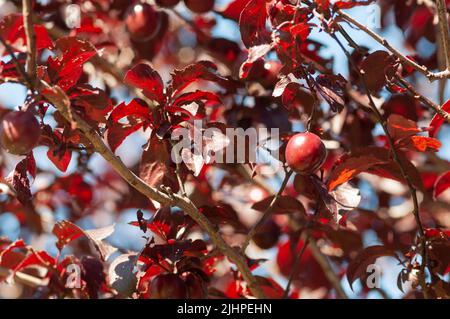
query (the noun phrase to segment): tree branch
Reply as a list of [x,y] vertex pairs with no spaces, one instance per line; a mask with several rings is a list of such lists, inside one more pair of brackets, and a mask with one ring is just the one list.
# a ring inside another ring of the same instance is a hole
[[341,285],[340,279],[335,273],[331,266],[331,265],[326,256],[322,253],[314,240],[309,240],[309,248],[312,254],[317,261],[321,266],[323,270],[325,275],[336,291],[337,296],[341,299],[348,299],[348,297]]
[[37,57],[36,50],[36,37],[33,25],[32,8],[32,0],[22,0],[22,8],[23,18],[25,33],[27,44],[27,53],[28,51],[27,60],[27,74],[31,81],[31,89],[34,89],[36,84]]
[[[245,281],[247,282],[252,293],[257,298],[266,298],[262,290],[247,264],[246,258],[240,254],[238,250],[228,245],[217,230],[215,226],[202,214],[199,211],[189,198],[183,196],[178,194],[168,194],[150,186],[128,169],[124,163],[109,149],[94,129],[80,117],[76,113],[72,113],[73,120],[76,122],[77,129],[81,131],[92,144],[94,148],[116,171],[119,175],[123,178],[132,186],[150,199],[157,201],[163,205],[177,206],[185,212],[208,234],[215,245],[229,260],[233,262],[241,273]],[[60,99],[48,97],[49,101],[54,105],[67,121],[71,121],[70,113],[68,109],[70,103],[62,103]],[[45,89],[53,90],[46,82],[41,82]]]
[[413,68],[427,77],[431,81],[448,78],[450,77],[450,69],[435,73],[429,71],[427,67],[419,64],[402,54],[399,50],[395,48],[385,39],[353,18],[339,9],[336,11],[341,18],[350,23],[356,26],[370,36],[376,41],[382,45],[398,58],[402,62],[407,65]]
[[450,123],[450,114],[443,110],[442,108],[443,107],[438,105],[423,95],[418,92],[410,83],[403,78],[399,76],[396,76],[396,80],[415,98],[419,99],[420,101],[428,106],[434,110],[443,118],[449,123]]
[[437,13],[438,19],[440,39],[442,47],[442,51],[444,55],[445,63],[445,71],[450,71],[450,52],[449,37],[450,39],[449,33],[447,13],[446,2],[445,0],[436,0]]
[[[44,280],[22,272],[16,272],[13,281],[26,286],[33,287],[45,286],[46,284]],[[8,277],[12,275],[13,271],[10,270],[2,267],[0,267],[0,277]]]

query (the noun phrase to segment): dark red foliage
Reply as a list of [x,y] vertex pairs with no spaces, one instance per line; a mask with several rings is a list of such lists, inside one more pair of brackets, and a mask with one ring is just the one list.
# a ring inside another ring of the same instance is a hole
[[187,294],[187,290],[185,284],[180,277],[174,274],[161,274],[154,278],[151,283],[150,288],[150,294],[151,298],[160,299],[182,299],[186,298]]
[[[450,299],[450,233],[449,210],[450,164],[447,145],[450,105],[444,83],[449,79],[444,50],[448,45],[440,26],[447,24],[434,1],[354,0],[244,0],[66,1],[31,1],[30,21],[20,1],[2,1],[0,27],[0,199],[1,235],[21,236],[15,241],[0,236],[0,297],[55,299],[177,298],[182,299],[225,298],[355,298],[398,297]],[[398,269],[397,286],[385,282],[394,268]],[[368,281],[378,275],[382,286],[372,289]]]

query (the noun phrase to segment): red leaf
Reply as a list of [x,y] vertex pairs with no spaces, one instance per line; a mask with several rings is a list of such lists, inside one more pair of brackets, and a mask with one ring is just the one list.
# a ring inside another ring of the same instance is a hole
[[292,111],[298,108],[302,108],[302,111],[307,114],[310,114],[311,110],[314,105],[314,98],[307,92],[301,88],[300,84],[294,82],[290,82],[285,88],[282,94],[282,101],[283,105],[287,110]]
[[172,96],[176,96],[179,92],[192,83],[199,80],[203,80],[215,82],[224,87],[231,87],[231,81],[219,75],[217,71],[217,66],[213,62],[207,61],[200,61],[194,64],[191,64],[180,70],[175,70],[172,76],[171,90]]
[[108,127],[107,134],[107,138],[108,144],[114,153],[117,149],[129,135],[137,131],[143,127],[144,123],[140,123],[126,124],[117,123]]
[[[16,14],[11,14],[4,17],[0,23],[0,34],[5,40],[9,44],[15,49],[22,52],[26,52],[27,39],[25,35],[25,30],[23,24],[23,20],[22,15]],[[44,26],[35,24],[34,28],[36,39],[36,49],[40,51],[40,50],[45,49],[53,49],[53,43],[48,33],[46,28]],[[16,43],[17,44],[21,44],[21,47],[17,47]]]
[[45,267],[47,268],[52,267],[56,264],[56,260],[46,252],[44,251],[39,251],[37,252],[33,252],[23,259],[22,262],[15,267],[14,272],[15,273],[21,270],[30,266],[36,266],[36,265]]
[[387,127],[390,134],[392,138],[396,141],[415,135],[421,132],[423,130],[420,130],[415,122],[397,114],[391,114],[387,121]]
[[265,43],[267,43],[269,39],[268,32],[266,29],[266,21],[267,17],[266,0],[250,0],[241,13],[239,21],[239,24],[242,40],[244,44],[247,48]]
[[[296,213],[300,212],[301,214],[305,214],[305,209],[302,203],[292,196],[283,195],[278,198],[273,206],[272,212],[275,214],[283,214]],[[252,205],[252,209],[260,211],[265,211],[269,206],[274,198],[274,196],[270,196]]]
[[248,57],[246,61],[241,65],[240,69],[239,76],[241,79],[245,79],[249,76],[249,72],[252,68],[254,63],[260,59],[261,59],[273,48],[273,44],[260,44],[262,45],[253,46],[249,48]]
[[145,96],[154,101],[157,101],[160,105],[164,105],[165,101],[164,84],[158,72],[153,69],[150,65],[143,63],[139,63],[126,73],[124,81],[125,83],[138,88],[142,90]]
[[331,108],[334,112],[342,110],[344,108],[345,100],[344,96],[346,91],[346,87],[347,81],[340,74],[336,75],[332,74],[322,74],[317,77],[316,81],[318,90],[320,94],[327,102]]
[[[35,174],[35,165],[34,157],[31,155],[20,161],[16,166],[14,170],[7,178],[10,182],[17,194],[17,198],[22,204],[27,205],[29,204],[32,198],[30,187],[30,182],[27,175],[28,171],[31,175]],[[31,168],[31,172],[29,171]]]
[[374,92],[377,92],[383,88],[386,84],[388,79],[395,73],[394,64],[394,59],[385,51],[380,50],[372,53],[366,58],[361,62],[361,68],[364,72],[364,76],[368,89]]
[[[429,125],[429,136],[432,137],[436,137],[440,129],[440,128],[445,121],[445,119],[438,114],[435,114],[431,121]],[[442,108],[442,110],[446,112],[450,112],[450,100],[449,100],[443,104],[441,108]]]
[[58,240],[56,243],[57,248],[61,251],[64,246],[77,239],[84,235],[83,230],[76,225],[70,222],[62,220],[64,221],[57,222],[54,226],[52,232],[57,238]]
[[320,11],[324,11],[329,9],[330,5],[330,0],[315,0],[315,2],[317,5],[318,10]]
[[[400,172],[396,163],[391,160],[389,149],[378,147],[368,147],[353,151],[352,154],[343,155],[338,161],[337,165],[332,171],[328,180],[328,190],[332,191],[338,186],[352,179],[360,173],[365,172],[387,178],[393,179],[405,183],[404,179]],[[398,152],[399,159],[413,183],[418,189],[424,189],[420,175],[414,166],[402,153]]]
[[342,9],[347,9],[352,8],[356,6],[365,6],[369,5],[375,1],[376,0],[362,0],[358,1],[352,0],[345,0],[343,1],[338,1],[334,3],[335,7]]
[[23,20],[21,15],[19,14],[11,14],[4,17],[3,18],[0,23],[0,34],[6,42],[12,45],[18,40],[20,32],[23,27]]
[[36,172],[37,166],[36,168],[36,163],[33,152],[30,152],[27,156],[26,158],[27,162],[27,170],[29,174],[33,177],[33,180],[36,176]]
[[415,150],[422,152],[432,151],[433,152],[438,152],[441,146],[441,142],[438,140],[434,138],[421,136],[412,136],[409,140],[411,145],[415,148]]
[[232,226],[238,232],[247,232],[247,227],[240,221],[236,211],[229,205],[224,204],[220,206],[208,206],[206,205],[199,208],[199,211],[203,214],[214,224],[228,224]]
[[363,172],[376,165],[385,164],[389,163],[387,159],[377,157],[371,154],[363,154],[366,152],[361,152],[361,154],[350,156],[345,155],[339,159],[340,164],[336,167],[332,171],[328,181],[328,190],[330,191],[334,190],[338,186],[349,181],[359,174]]
[[444,276],[450,272],[450,240],[447,238],[439,238],[437,239],[433,239],[430,246],[433,248],[430,251],[430,258],[435,261],[433,268],[434,271]]
[[450,171],[449,171],[445,173],[444,173],[438,177],[438,178],[435,183],[434,187],[434,191],[433,195],[435,199],[436,198],[446,190],[450,187]]
[[65,91],[74,86],[78,81],[83,71],[82,67],[85,63],[97,54],[95,47],[90,43],[88,41],[79,39],[74,37],[65,37],[57,39],[56,43],[56,47],[60,50],[61,54],[58,58],[49,57],[48,62],[49,67],[48,71],[53,83],[57,84]]
[[234,0],[229,3],[224,10],[220,11],[219,13],[226,18],[234,20],[238,23],[241,13],[246,6],[250,0]]
[[391,114],[388,119],[387,122],[388,131],[393,139],[400,148],[405,148],[422,152],[429,151],[438,151],[441,146],[440,141],[434,138],[422,136],[417,136],[415,135],[423,131],[418,128],[415,122],[411,120],[405,118],[400,115],[396,114]]
[[147,120],[150,122],[152,121],[152,116],[151,111],[146,102],[139,98],[135,98],[128,103],[123,102],[114,108],[109,117],[109,121],[116,122],[123,118],[128,117],[132,117],[136,119],[140,119]]
[[162,185],[168,186],[172,188],[172,190],[177,191],[179,187],[175,173],[175,170],[172,166],[173,163],[171,157],[170,151],[167,140],[159,140],[153,133],[148,146],[148,148],[143,153],[139,171],[139,176],[149,185],[153,187],[158,187]]
[[183,105],[187,105],[195,102],[202,101],[211,102],[215,102],[219,103],[221,102],[220,98],[215,94],[216,93],[197,90],[198,91],[185,93],[181,95],[174,101],[172,105],[176,107],[182,107]]
[[350,263],[347,269],[347,278],[351,288],[355,280],[359,278],[363,278],[367,273],[367,267],[371,264],[375,263],[376,259],[380,257],[387,256],[397,257],[395,251],[389,249],[384,246],[372,246],[366,248],[357,255]]
[[[53,49],[53,43],[45,27],[41,25],[36,25],[35,23],[34,27],[36,38],[36,46],[37,50],[48,49]],[[26,41],[25,33],[24,37]]]
[[12,243],[7,246],[4,250],[0,251],[0,267],[1,267],[9,269],[13,269],[22,261],[25,256],[25,254],[16,252],[13,251],[16,249],[21,248],[25,248],[27,247],[25,243],[22,239],[19,239]]
[[72,152],[67,150],[63,150],[54,148],[49,148],[47,155],[48,157],[59,170],[65,173],[70,163],[72,156]]
[[81,108],[90,120],[96,122],[105,123],[107,115],[112,109],[112,103],[106,92],[103,89],[95,88],[88,84],[83,84],[71,89],[69,96],[72,106],[76,108]]
[[141,256],[150,258],[155,261],[158,262],[167,258],[173,262],[178,260],[184,256],[188,253],[193,253],[202,252],[207,249],[206,245],[204,241],[198,239],[193,241],[189,239],[190,240],[182,240],[176,241],[172,243],[166,244],[147,244],[147,245],[142,252]]
[[87,237],[99,254],[102,260],[106,260],[111,253],[113,252],[112,247],[102,241],[104,239],[110,236],[114,231],[114,225],[102,228],[90,230],[84,230],[72,223],[68,221],[61,221],[56,223],[52,231],[52,233],[56,236],[58,240],[56,245],[59,250],[63,250],[64,246],[77,239],[83,236]]

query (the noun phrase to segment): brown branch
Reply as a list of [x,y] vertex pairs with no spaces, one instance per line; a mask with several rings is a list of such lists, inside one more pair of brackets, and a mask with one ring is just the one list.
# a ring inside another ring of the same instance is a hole
[[[232,262],[233,262],[241,273],[245,281],[247,282],[252,293],[257,298],[266,298],[262,290],[247,264],[245,257],[240,254],[238,250],[228,245],[217,230],[215,226],[202,214],[199,211],[189,198],[178,194],[168,194],[150,186],[132,172],[126,166],[106,145],[94,128],[93,128],[74,112],[73,118],[77,125],[77,129],[81,131],[90,142],[94,148],[116,171],[119,175],[123,178],[132,186],[150,199],[157,201],[163,205],[177,206],[189,215],[209,236],[217,248]],[[61,99],[48,96],[49,101],[54,105],[67,121],[71,119],[68,111],[69,103],[67,96],[67,102],[62,102]],[[46,82],[41,82],[44,88],[53,90]]]
[[[22,272],[16,272],[13,281],[26,286],[33,287],[45,286],[47,284],[44,280]],[[9,269],[1,267],[0,268],[0,277],[8,277],[12,275],[13,271]]]
[[26,67],[27,65],[27,74],[31,81],[31,89],[35,89],[36,80],[37,72],[36,74],[37,66],[36,41],[36,37],[33,24],[32,9],[32,0],[22,0],[22,8],[24,27],[27,44],[27,53],[28,51]]
[[314,240],[310,240],[309,244],[309,248],[312,254],[317,261],[321,266],[323,270],[325,275],[331,284],[332,284],[336,291],[338,298],[343,299],[348,299],[347,295],[343,289],[341,284],[340,279],[335,273],[335,272],[332,268],[330,263],[326,256],[322,253]]
[[443,118],[449,123],[450,123],[450,114],[443,110],[442,108],[443,107],[438,105],[423,95],[418,92],[410,83],[403,78],[399,76],[396,76],[396,80],[415,98],[420,100],[420,101],[434,110]]
[[395,48],[385,39],[350,16],[342,11],[341,9],[335,10],[341,18],[350,23],[356,26],[370,36],[376,41],[382,45],[398,58],[402,62],[407,65],[413,68],[427,77],[431,81],[448,78],[450,77],[450,69],[435,73],[429,71],[427,67],[419,64],[402,54],[399,50]]
[[249,244],[251,240],[258,230],[268,219],[271,215],[273,211],[273,209],[277,201],[282,194],[293,172],[292,170],[288,172],[287,172],[281,186],[277,193],[274,197],[269,205],[263,213],[263,215],[257,223],[253,225],[248,234],[240,250],[244,253]]
[[449,33],[447,13],[446,2],[445,0],[436,0],[437,13],[438,19],[440,39],[445,61],[445,71],[450,71],[450,47],[449,43],[450,39]]

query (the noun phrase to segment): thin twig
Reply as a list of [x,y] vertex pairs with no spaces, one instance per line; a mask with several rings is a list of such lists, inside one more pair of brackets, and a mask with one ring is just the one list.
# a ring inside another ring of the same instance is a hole
[[450,78],[450,70],[445,70],[440,72],[434,73],[428,70],[428,68],[424,66],[417,63],[411,59],[402,54],[399,50],[393,47],[387,40],[380,36],[376,33],[359,22],[349,15],[338,9],[336,11],[341,18],[354,25],[366,33],[379,43],[389,50],[393,54],[402,62],[407,65],[413,68],[419,72],[423,74],[431,81],[444,78]]
[[32,12],[32,0],[22,0],[22,7],[24,26],[25,34],[27,42],[27,71],[28,76],[31,81],[31,89],[35,89],[36,79],[37,62],[36,45],[36,35],[34,30]]
[[421,94],[407,81],[403,78],[399,76],[396,76],[396,80],[415,98],[420,100],[420,101],[434,110],[443,118],[449,123],[450,123],[450,114],[443,110],[441,106],[438,105],[432,101],[428,98]]
[[341,284],[340,279],[335,273],[335,272],[332,268],[330,263],[326,256],[322,253],[314,240],[310,240],[309,244],[309,248],[312,254],[317,261],[321,266],[323,270],[325,275],[336,291],[337,297],[341,299],[348,299],[347,295],[343,289]]
[[[46,284],[45,280],[44,280],[22,272],[16,272],[14,276],[13,281],[18,283],[29,287],[34,287],[45,286]],[[0,277],[8,277],[12,275],[13,271],[9,269],[1,267],[0,268]]]
[[272,200],[268,207],[267,207],[259,221],[255,224],[253,226],[250,230],[240,250],[244,253],[249,244],[253,237],[261,226],[265,223],[272,213],[276,203],[283,192],[293,172],[294,171],[290,170],[286,174],[281,186],[279,190]]

